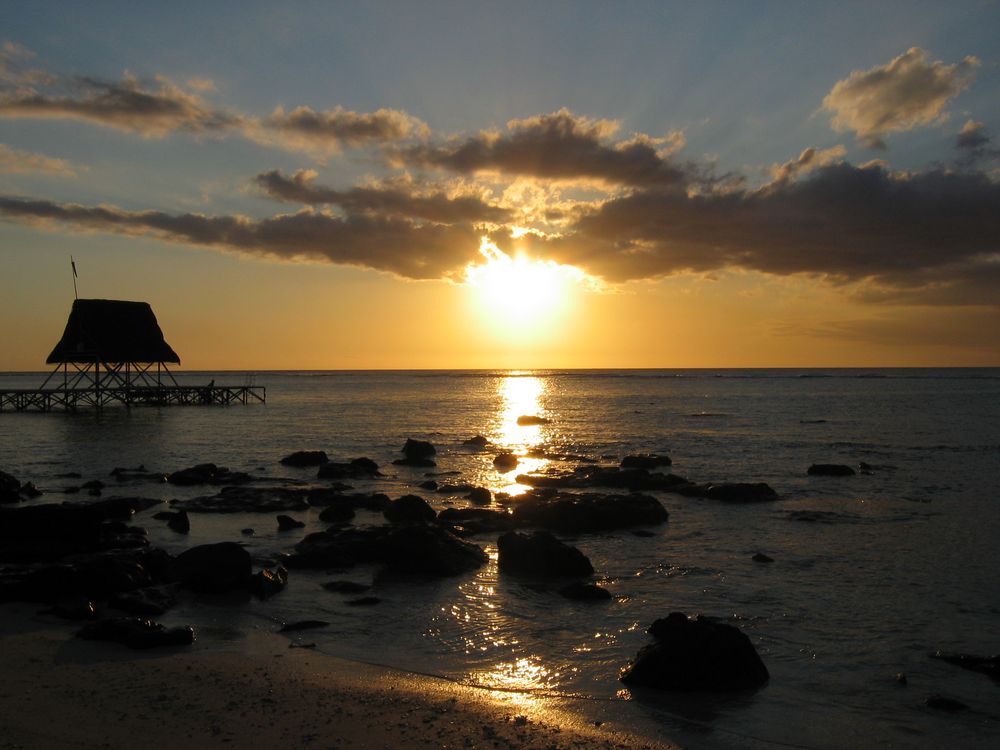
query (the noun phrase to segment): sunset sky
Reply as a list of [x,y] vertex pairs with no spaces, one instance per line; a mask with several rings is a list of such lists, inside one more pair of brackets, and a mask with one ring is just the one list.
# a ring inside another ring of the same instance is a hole
[[148,300],[185,369],[489,368],[1000,365],[1000,4],[984,0],[953,3],[475,3],[229,3],[173,4],[48,2],[6,3],[0,18],[0,370],[37,370],[60,335],[73,297],[70,255],[77,261],[80,297]]

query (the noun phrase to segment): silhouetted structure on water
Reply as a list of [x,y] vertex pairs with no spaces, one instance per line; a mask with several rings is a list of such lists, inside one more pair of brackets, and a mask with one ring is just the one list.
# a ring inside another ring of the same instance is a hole
[[89,299],[76,299],[74,303],[62,337],[47,359],[47,364],[56,364],[55,368],[40,388],[0,392],[0,410],[74,410],[81,406],[102,407],[111,403],[165,405],[248,403],[252,400],[265,401],[265,387],[247,384],[240,386],[216,386],[214,379],[206,386],[181,386],[166,365],[180,363],[180,358],[166,341],[149,304],[144,302]]

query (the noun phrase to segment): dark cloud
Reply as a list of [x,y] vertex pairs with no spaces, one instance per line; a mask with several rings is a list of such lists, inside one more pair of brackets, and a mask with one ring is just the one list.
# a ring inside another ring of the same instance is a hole
[[309,170],[300,170],[289,177],[276,170],[256,175],[255,184],[267,195],[281,201],[311,205],[337,205],[349,213],[372,213],[414,218],[443,223],[503,223],[511,220],[511,212],[504,208],[492,205],[475,196],[449,196],[443,192],[417,193],[412,186],[402,187],[354,187],[347,190],[338,190],[316,184],[316,172]]
[[73,82],[71,94],[60,95],[30,91],[20,91],[0,96],[0,117],[23,118],[77,119],[149,137],[162,137],[174,131],[185,131],[195,133],[218,132],[241,126],[245,122],[240,116],[212,109],[199,97],[162,78],[154,84],[143,83],[132,77],[117,82],[77,79]]
[[959,152],[958,163],[961,167],[968,168],[974,167],[990,160],[1000,158],[1000,149],[993,147],[993,142],[983,123],[968,120],[957,135],[954,148]]
[[680,133],[660,139],[641,136],[617,143],[609,141],[617,126],[612,121],[584,119],[564,109],[554,113],[509,122],[505,133],[487,131],[443,144],[422,144],[395,151],[393,156],[400,163],[414,166],[444,169],[464,174],[492,172],[554,180],[595,181],[613,185],[640,186],[675,186],[684,184],[688,178],[686,171],[670,162],[669,153],[684,143]]
[[949,65],[941,61],[928,61],[927,51],[914,47],[886,64],[863,71],[855,71],[847,78],[836,83],[823,101],[824,108],[833,113],[832,124],[836,130],[853,130],[862,142],[871,147],[884,148],[883,136],[892,132],[906,131],[940,121],[944,115],[944,108],[951,99],[971,84],[980,61],[970,55],[958,63]]
[[469,228],[365,215],[342,218],[310,210],[258,220],[237,216],[209,216],[198,214],[172,214],[156,211],[127,211],[114,207],[94,207],[4,196],[0,196],[0,215],[12,220],[43,224],[58,223],[78,229],[153,237],[163,240],[274,259],[324,261],[388,272],[410,279],[434,279],[460,274],[465,265],[478,258],[479,236]]
[[673,191],[643,191],[612,199],[576,222],[563,237],[539,244],[538,250],[612,281],[651,278],[684,271],[704,271],[732,267],[780,275],[813,274],[844,282],[865,280],[892,288],[925,288],[931,278],[940,287],[989,279],[994,301],[1000,300],[1000,287],[994,274],[1000,257],[1000,185],[981,174],[938,171],[909,175],[892,174],[877,164],[860,168],[844,163],[822,167],[806,178],[757,189],[690,195]]
[[257,139],[287,147],[323,151],[337,151],[343,146],[357,147],[394,141],[425,132],[426,126],[420,121],[404,112],[390,109],[381,109],[368,113],[359,113],[339,107],[326,111],[316,111],[304,105],[287,112],[280,106],[262,123],[263,131],[256,134]]

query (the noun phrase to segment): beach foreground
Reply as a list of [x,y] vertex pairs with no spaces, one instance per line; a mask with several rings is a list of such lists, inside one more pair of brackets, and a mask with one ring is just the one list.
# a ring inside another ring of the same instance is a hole
[[237,652],[197,647],[135,652],[113,644],[75,640],[72,625],[38,621],[31,606],[3,605],[0,630],[0,748],[175,748],[246,747],[385,748],[666,748],[675,746],[636,737],[609,722],[595,726],[573,715],[565,700],[476,689],[443,680],[380,668],[327,656],[304,648],[290,648],[287,639],[273,634],[250,634]]

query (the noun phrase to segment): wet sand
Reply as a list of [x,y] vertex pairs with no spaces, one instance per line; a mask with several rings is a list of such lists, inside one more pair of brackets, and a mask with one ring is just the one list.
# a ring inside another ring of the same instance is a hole
[[580,718],[568,700],[489,691],[329,657],[306,648],[290,648],[287,638],[270,634],[250,634],[237,652],[198,646],[135,652],[117,644],[82,641],[73,637],[75,625],[40,620],[30,605],[0,605],[0,748],[142,748],[353,748],[667,748],[676,746],[631,735],[611,721],[596,727]]

